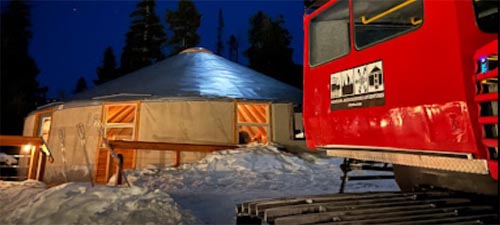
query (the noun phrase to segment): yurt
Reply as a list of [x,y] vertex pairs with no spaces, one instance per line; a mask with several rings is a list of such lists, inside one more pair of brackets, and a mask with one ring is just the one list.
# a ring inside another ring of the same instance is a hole
[[[104,142],[108,140],[138,141],[146,143],[168,143],[230,146],[247,143],[256,138],[263,143],[275,142],[289,148],[305,148],[304,140],[294,136],[303,129],[299,108],[302,100],[302,92],[298,89],[221,57],[201,48],[188,50],[150,66],[136,71],[73,96],[68,99],[41,107],[26,117],[24,128],[24,136],[41,136],[46,142],[54,161],[45,165],[43,182],[65,182],[92,179],[99,183],[106,183],[113,174],[113,160]],[[200,159],[209,153],[190,151],[177,153],[173,151],[153,149],[114,149],[123,155],[123,169],[140,169],[152,164],[157,167],[172,166],[175,157],[180,157],[180,163],[190,163]]]

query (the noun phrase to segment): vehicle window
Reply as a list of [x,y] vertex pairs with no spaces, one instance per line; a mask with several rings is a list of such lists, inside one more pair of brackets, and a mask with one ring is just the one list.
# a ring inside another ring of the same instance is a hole
[[479,28],[483,31],[489,33],[498,33],[499,29],[499,23],[498,10],[499,6],[498,4],[499,0],[471,0],[473,1],[476,17],[476,21]]
[[345,55],[349,52],[350,47],[349,40],[349,5],[347,0],[339,0],[338,2],[319,14],[310,21],[309,28],[309,64],[312,66],[316,66],[327,62]]
[[367,1],[359,0],[353,2],[354,39],[356,48],[360,49],[388,39],[396,37],[418,28],[423,24],[423,5],[422,0],[381,0]]

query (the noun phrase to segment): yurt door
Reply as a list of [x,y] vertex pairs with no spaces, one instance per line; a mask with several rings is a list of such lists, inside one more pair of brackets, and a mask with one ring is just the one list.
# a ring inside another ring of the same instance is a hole
[[[44,169],[46,163],[47,157],[39,151],[32,151],[30,158],[28,177],[30,179],[43,180]],[[37,119],[36,126],[34,132],[34,136],[41,137],[47,144],[49,140],[49,135],[51,126],[52,116],[52,111],[47,112],[37,113]]]
[[[108,140],[136,140],[137,129],[136,124],[138,121],[138,107],[139,103],[111,103],[103,105],[103,126],[105,135]],[[116,162],[111,156],[109,150],[101,145],[99,145],[96,174],[95,179],[97,183],[107,183],[109,179],[115,172]],[[136,150],[132,149],[114,149],[118,154],[122,154],[124,159],[123,169],[133,169],[135,165]]]
[[271,108],[269,103],[259,103],[237,102],[237,123],[238,139],[238,143],[242,144],[246,144],[252,142],[266,143],[271,140],[270,123],[271,125],[270,114],[270,108]]

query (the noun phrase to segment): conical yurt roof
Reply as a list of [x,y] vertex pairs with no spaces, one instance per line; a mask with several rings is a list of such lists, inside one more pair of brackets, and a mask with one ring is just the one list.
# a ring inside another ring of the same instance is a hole
[[166,59],[155,64],[141,69],[73,96],[68,100],[86,100],[102,98],[115,95],[165,97],[212,97],[258,100],[265,100],[300,104],[302,100],[302,90],[279,81],[202,49],[194,51],[187,51]]

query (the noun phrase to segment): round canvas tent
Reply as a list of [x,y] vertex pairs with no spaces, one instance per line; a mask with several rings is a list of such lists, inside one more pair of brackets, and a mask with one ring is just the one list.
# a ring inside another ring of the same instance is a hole
[[[302,95],[300,90],[218,56],[204,51],[193,51],[177,55],[94,88],[73,96],[64,102],[50,105],[31,113],[25,120],[24,136],[44,136],[55,160],[54,163],[47,163],[44,180],[50,182],[85,180],[91,175],[96,182],[106,183],[113,173],[114,162],[110,157],[109,150],[103,147],[102,135],[109,140],[139,141],[150,143],[183,143],[217,145],[235,145],[254,137],[259,137],[262,142],[273,141],[290,147],[305,146],[304,141],[294,140],[294,131],[301,128],[301,121],[294,121],[294,106],[301,103]],[[205,156],[206,152],[183,152],[178,155],[172,151],[160,151],[156,149],[115,149],[124,156],[124,165],[125,169],[142,168],[150,164],[157,166],[171,166],[177,156],[181,163],[196,161]],[[89,164],[92,172],[88,173],[87,164]]]

